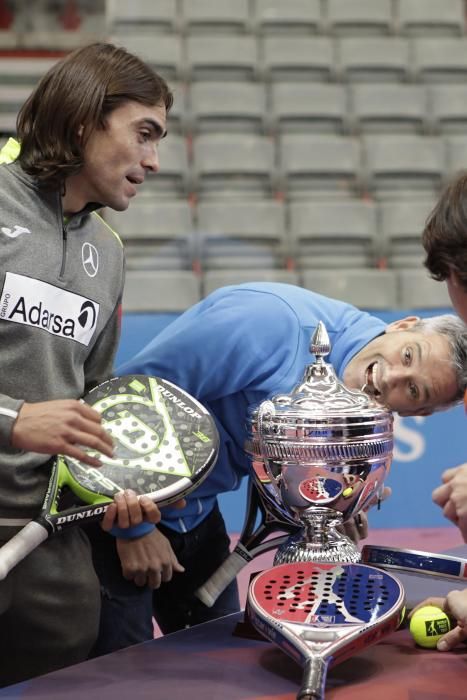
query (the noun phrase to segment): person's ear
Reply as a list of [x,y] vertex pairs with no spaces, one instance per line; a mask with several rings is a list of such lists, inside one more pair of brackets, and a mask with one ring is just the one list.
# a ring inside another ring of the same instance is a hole
[[409,316],[402,319],[397,320],[391,323],[387,326],[385,331],[386,333],[391,332],[408,330],[420,320],[420,318],[416,316]]

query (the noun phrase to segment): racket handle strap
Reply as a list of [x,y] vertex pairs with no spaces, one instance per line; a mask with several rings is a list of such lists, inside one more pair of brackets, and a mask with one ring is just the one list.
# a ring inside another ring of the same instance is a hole
[[47,539],[48,535],[47,529],[35,521],[31,521],[4,545],[0,549],[0,580],[5,579],[9,572],[21,561],[40,544]]
[[206,582],[199,588],[195,592],[196,597],[208,607],[212,607],[220,595],[243,568],[248,563],[252,560],[251,555],[245,547],[239,543],[234,550],[229,556]]
[[326,676],[326,665],[322,658],[318,656],[314,656],[306,660],[303,674],[302,685],[297,695],[297,700],[324,700]]

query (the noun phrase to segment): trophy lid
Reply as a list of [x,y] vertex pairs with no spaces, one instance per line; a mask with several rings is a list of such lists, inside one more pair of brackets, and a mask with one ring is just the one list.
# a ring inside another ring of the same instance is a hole
[[256,406],[250,407],[248,415],[249,435],[245,448],[252,455],[274,459],[300,461],[342,461],[378,458],[392,454],[393,442],[393,420],[391,412],[362,391],[347,388],[338,378],[332,366],[324,360],[331,350],[330,340],[324,325],[320,320],[311,341],[310,349],[316,361],[306,367],[302,381],[292,389],[291,393],[276,395]]

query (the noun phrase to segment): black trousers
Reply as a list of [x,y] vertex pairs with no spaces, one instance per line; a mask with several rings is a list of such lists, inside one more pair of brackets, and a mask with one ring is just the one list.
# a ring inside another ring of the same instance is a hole
[[212,608],[208,608],[194,596],[194,592],[213,573],[229,554],[230,542],[221,513],[217,505],[201,524],[188,533],[180,533],[158,524],[159,529],[169,540],[179,561],[185,568],[185,573],[175,573],[171,581],[163,584],[154,593],[147,587],[139,587],[123,578],[113,537],[103,532],[99,526],[91,526],[87,532],[93,548],[94,565],[100,581],[102,601],[99,637],[91,655],[97,656],[148,640],[153,637],[152,615],[163,633],[169,633],[235,612],[240,609],[237,582],[233,581]]

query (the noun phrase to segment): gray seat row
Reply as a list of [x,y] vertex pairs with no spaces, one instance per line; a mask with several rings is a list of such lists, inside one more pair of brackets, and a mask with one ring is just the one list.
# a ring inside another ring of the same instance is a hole
[[225,285],[256,281],[272,281],[297,284],[327,296],[339,299],[371,311],[387,309],[449,309],[450,304],[445,285],[430,279],[423,269],[394,271],[372,270],[343,270],[311,271],[300,273],[285,271],[245,270],[244,269],[211,271],[200,275],[191,271],[128,271],[123,301],[124,312],[157,313],[180,313],[217,288]]
[[459,35],[464,32],[465,22],[463,0],[351,0],[223,0],[160,0],[156,3],[151,0],[133,0],[131,4],[124,0],[109,0],[107,4],[107,20],[110,28],[124,30],[175,32],[205,32],[211,30],[219,32],[242,33],[251,32],[264,33],[292,33],[379,34],[383,35],[396,33],[409,34],[430,32],[440,35]]
[[424,224],[433,206],[433,200],[402,200],[380,203],[361,200],[322,202],[292,202],[288,205],[274,200],[235,202],[224,200],[199,203],[195,209],[186,200],[151,202],[137,201],[123,213],[106,210],[105,219],[121,236],[125,245],[128,270],[174,270],[200,268],[211,271],[230,268],[274,270],[293,268],[300,270],[312,270],[373,268],[384,265],[392,269],[420,268],[424,257],[421,239]]

